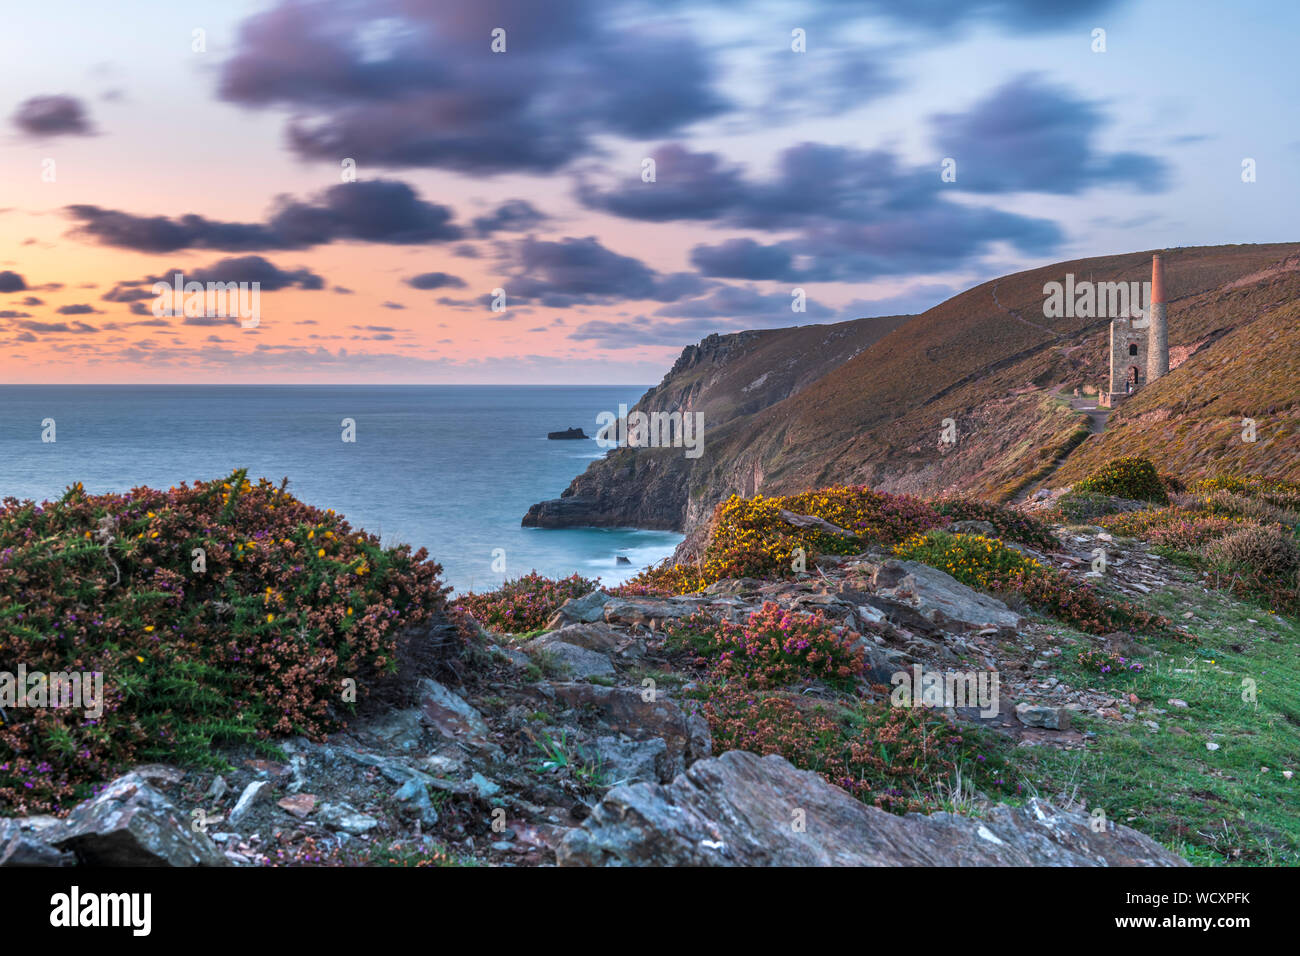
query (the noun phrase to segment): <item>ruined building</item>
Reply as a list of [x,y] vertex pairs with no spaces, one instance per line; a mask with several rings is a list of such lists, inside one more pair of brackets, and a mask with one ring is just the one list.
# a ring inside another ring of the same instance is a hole
[[1125,316],[1113,318],[1110,328],[1110,375],[1108,392],[1102,396],[1101,405],[1112,407],[1145,384],[1166,374],[1169,369],[1167,310],[1161,256],[1153,255],[1150,300],[1146,313],[1131,317]]

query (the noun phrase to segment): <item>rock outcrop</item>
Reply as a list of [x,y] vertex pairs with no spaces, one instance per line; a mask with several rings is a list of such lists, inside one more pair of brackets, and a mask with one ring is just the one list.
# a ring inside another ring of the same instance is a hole
[[698,762],[668,785],[640,783],[614,788],[580,827],[566,836],[556,851],[560,866],[624,865],[679,866],[1183,866],[1187,863],[1139,832],[1109,822],[1101,832],[1093,832],[1088,814],[1059,810],[1035,798],[1020,807],[997,806],[981,819],[945,813],[897,816],[864,804],[812,772],[799,771],[779,755],[760,757],[741,750]]

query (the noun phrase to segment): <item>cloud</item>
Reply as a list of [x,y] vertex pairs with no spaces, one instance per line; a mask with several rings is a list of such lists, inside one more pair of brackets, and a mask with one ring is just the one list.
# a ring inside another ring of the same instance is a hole
[[480,237],[487,237],[498,231],[525,232],[544,224],[549,218],[526,200],[512,199],[503,203],[487,216],[476,217],[472,222],[475,234]]
[[426,290],[450,287],[459,288],[464,288],[467,284],[459,277],[443,272],[428,272],[405,279],[405,283],[417,289]]
[[584,206],[626,218],[655,222],[682,220],[717,219],[745,200],[747,190],[740,167],[727,165],[718,154],[693,152],[676,142],[659,146],[651,155],[655,165],[654,182],[644,182],[640,171],[603,190],[580,176],[574,193]]
[[23,328],[31,332],[52,333],[89,334],[98,333],[99,329],[79,321],[70,323],[54,323],[35,321],[24,321],[18,323],[19,327]]
[[71,304],[62,306],[56,309],[57,314],[65,315],[98,314],[98,310],[87,304]]
[[1169,174],[1166,164],[1155,157],[1128,151],[1103,156],[1094,145],[1105,119],[1097,104],[1072,94],[1068,89],[1047,83],[1039,74],[1024,74],[999,87],[964,114],[937,114],[931,117],[935,141],[942,155],[956,160],[956,187],[982,193],[1033,192],[1072,195],[1094,186],[1123,185],[1150,192],[1166,189]]
[[[324,289],[324,280],[309,269],[283,270],[261,256],[253,255],[223,259],[209,266],[184,274],[186,282],[259,283],[259,291],[270,292],[292,287],[314,291]],[[180,268],[168,272],[154,281],[169,281]]]
[[575,305],[649,299],[667,302],[706,291],[712,285],[691,273],[661,274],[634,258],[615,253],[605,247],[593,236],[583,238],[565,238],[559,241],[544,241],[529,237],[506,245],[507,258],[514,273],[502,283],[509,299],[536,302],[545,307],[561,308]]
[[[283,107],[290,112],[286,138],[300,156],[337,162],[343,157],[379,167],[439,167],[481,176],[513,171],[548,172],[590,152],[597,137],[611,134],[635,138],[668,136],[692,123],[721,113],[729,106],[714,89],[714,71],[704,51],[678,26],[643,18],[632,31],[621,21],[632,7],[623,0],[489,0],[468,5],[399,0],[364,6],[345,0],[322,0],[308,5],[288,0],[241,23],[236,53],[220,66],[219,97],[249,108]],[[506,52],[493,53],[489,46],[496,28],[505,28]]]
[[4,319],[25,318],[30,317],[30,313],[14,311],[15,310],[0,310],[0,319]]
[[83,104],[74,97],[63,95],[35,96],[23,102],[12,116],[12,122],[25,134],[35,137],[48,137],[62,135],[91,135],[93,130]]
[[451,221],[454,215],[449,207],[420,199],[408,184],[394,180],[373,180],[335,184],[309,203],[281,197],[265,223],[238,223],[214,221],[192,213],[177,218],[141,216],[82,203],[65,207],[70,217],[78,222],[72,233],[111,246],[153,253],[202,248],[238,252],[260,250],[299,249],[344,240],[393,244],[425,244],[462,239],[463,229]]
[[6,270],[0,272],[0,293],[9,293],[23,291],[28,288],[23,277],[15,272]]

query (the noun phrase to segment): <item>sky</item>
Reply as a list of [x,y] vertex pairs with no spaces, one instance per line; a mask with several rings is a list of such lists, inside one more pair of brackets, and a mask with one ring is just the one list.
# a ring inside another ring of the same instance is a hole
[[[929,0],[653,0],[117,0],[49,0],[7,8],[0,59],[0,383],[301,383],[654,384],[683,348],[709,334],[919,312],[987,278],[1067,259],[1173,246],[1294,241],[1300,190],[1295,51],[1300,5],[1284,0]],[[180,273],[189,281],[260,283],[256,326],[229,315],[167,313],[152,284]]]

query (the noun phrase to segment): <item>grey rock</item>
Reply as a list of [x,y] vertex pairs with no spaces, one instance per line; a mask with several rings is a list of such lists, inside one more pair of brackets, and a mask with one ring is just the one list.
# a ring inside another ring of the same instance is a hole
[[612,599],[604,606],[604,620],[609,624],[660,626],[666,621],[688,617],[698,609],[698,602],[683,600],[659,600],[647,598],[633,599]]
[[899,816],[866,805],[811,772],[799,771],[781,757],[730,751],[717,758],[699,761],[669,785],[641,783],[613,788],[581,826],[568,833],[556,849],[560,866],[623,865],[680,866],[1184,866],[1185,862],[1145,836],[1126,827],[1109,824],[1106,832],[1093,833],[1087,813],[1062,811],[1035,798],[1022,807],[996,806],[980,819],[945,813]]
[[631,639],[627,633],[603,622],[595,623],[573,623],[541,635],[524,645],[526,650],[544,648],[554,643],[564,643],[584,648],[604,654],[613,653],[622,646],[630,643]]
[[875,575],[879,595],[909,605],[934,625],[952,630],[979,630],[991,627],[1011,630],[1018,629],[1023,622],[1021,616],[1012,611],[1002,601],[970,588],[944,572],[919,562],[891,560],[880,565]]
[[570,598],[557,610],[548,623],[548,628],[557,629],[569,623],[592,623],[602,620],[604,605],[613,598],[602,590],[596,590],[580,598]]
[[228,817],[228,822],[232,825],[238,824],[257,803],[266,799],[270,796],[271,782],[266,780],[259,780],[250,783],[245,787]]
[[1031,727],[1059,730],[1067,730],[1070,726],[1070,711],[1065,707],[1021,703],[1016,705],[1015,709],[1017,717],[1023,725]]
[[670,780],[692,762],[711,754],[712,742],[708,724],[697,714],[685,712],[663,692],[657,693],[648,701],[641,691],[626,687],[610,687],[586,683],[555,683],[548,689],[553,698],[575,709],[589,709],[595,713],[602,726],[617,734],[624,734],[634,740],[664,739],[666,750],[660,762],[659,780]]
[[51,834],[47,842],[57,849],[73,852],[81,863],[98,866],[227,866],[225,857],[205,834],[192,829],[190,817],[179,810],[158,791],[137,775],[127,774],[110,782],[102,792],[74,809],[59,832]]
[[596,739],[596,747],[606,778],[612,783],[620,784],[641,781],[658,781],[661,777],[659,771],[667,752],[667,743],[661,738],[639,741],[619,736],[603,736]]
[[360,812],[345,802],[320,804],[316,816],[317,820],[331,829],[338,830],[354,835],[361,835],[378,826],[379,820]]
[[616,672],[612,663],[606,655],[577,646],[559,641],[553,641],[534,649],[534,653],[545,653],[551,655],[557,666],[569,676],[579,678],[586,678],[596,676],[613,676]]
[[431,726],[444,736],[452,739],[475,743],[486,742],[490,731],[480,713],[460,696],[436,681],[426,678],[419,680],[418,689],[420,697],[418,708]]

